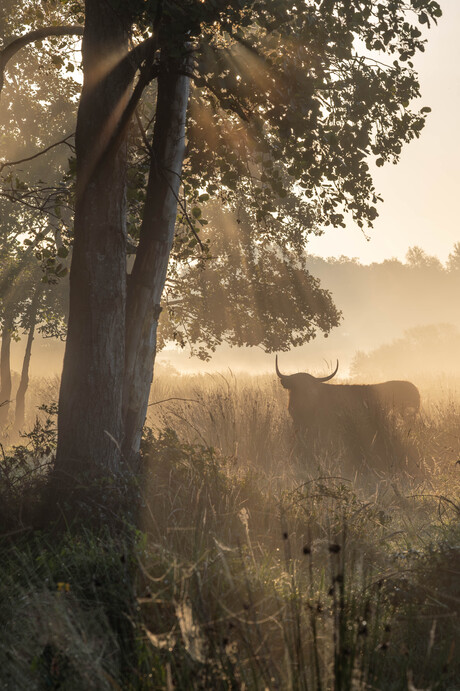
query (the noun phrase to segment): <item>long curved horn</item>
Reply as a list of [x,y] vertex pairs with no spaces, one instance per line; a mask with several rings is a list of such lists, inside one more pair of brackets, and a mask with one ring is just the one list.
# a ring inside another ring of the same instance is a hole
[[337,364],[335,369],[333,373],[327,376],[323,377],[315,377],[316,381],[321,382],[326,382],[332,379],[336,374],[338,370],[339,366],[339,362],[337,359]]
[[285,378],[286,376],[281,373],[278,367],[278,357],[276,354],[275,363],[276,373],[279,378]]

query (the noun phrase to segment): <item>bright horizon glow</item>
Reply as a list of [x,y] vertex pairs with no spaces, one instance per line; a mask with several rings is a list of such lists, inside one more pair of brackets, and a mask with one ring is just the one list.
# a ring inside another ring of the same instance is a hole
[[443,17],[427,33],[428,42],[425,53],[416,55],[414,65],[419,75],[421,87],[421,98],[414,102],[415,109],[427,106],[432,108],[420,138],[404,146],[398,165],[387,164],[382,168],[372,167],[376,190],[385,200],[378,205],[379,216],[371,229],[364,229],[369,238],[351,221],[346,228],[328,228],[322,237],[312,236],[307,245],[307,253],[325,257],[355,257],[362,263],[380,262],[393,257],[404,260],[408,248],[417,245],[429,254],[436,255],[443,263],[460,237],[457,200],[460,151],[460,141],[457,134],[460,102],[460,45],[458,41],[460,26],[460,0],[442,0]]

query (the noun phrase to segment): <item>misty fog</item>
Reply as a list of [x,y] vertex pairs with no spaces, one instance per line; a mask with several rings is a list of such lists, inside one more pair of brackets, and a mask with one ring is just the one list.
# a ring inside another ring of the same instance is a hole
[[[395,259],[364,265],[351,258],[327,259],[312,256],[307,259],[309,271],[321,280],[321,286],[330,291],[336,306],[342,313],[341,324],[326,337],[319,335],[305,345],[280,354],[280,364],[285,371],[327,372],[338,357],[340,362],[339,377],[365,382],[396,378],[408,378],[423,381],[441,376],[460,375],[460,304],[453,298],[460,289],[460,246],[455,246],[446,264],[416,248],[409,249],[405,263]],[[189,345],[181,348],[172,343],[157,355],[157,373],[164,370],[188,373],[227,370],[257,374],[274,372],[274,353],[264,353],[261,348],[238,348],[221,345],[207,362],[191,356]],[[60,375],[65,343],[55,339],[37,337],[32,356],[31,371],[33,377]],[[19,373],[24,349],[24,339],[12,346],[12,369]]]

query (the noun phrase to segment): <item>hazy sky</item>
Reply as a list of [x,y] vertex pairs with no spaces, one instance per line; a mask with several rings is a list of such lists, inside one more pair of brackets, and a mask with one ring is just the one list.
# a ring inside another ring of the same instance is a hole
[[403,259],[409,246],[418,245],[431,254],[435,254],[444,262],[456,241],[460,241],[460,231],[458,201],[460,194],[460,140],[459,131],[460,89],[460,0],[439,0],[444,13],[439,23],[428,32],[428,42],[425,54],[420,54],[414,62],[420,78],[422,96],[415,105],[430,106],[432,110],[419,140],[411,142],[403,150],[400,162],[396,166],[389,164],[375,171],[374,178],[377,190],[382,194],[385,202],[379,205],[380,215],[370,233],[371,238],[368,242],[358,227],[351,224],[345,229],[330,229],[321,237],[312,239],[308,246],[311,253],[326,257],[343,255],[358,258],[365,263],[392,257]]

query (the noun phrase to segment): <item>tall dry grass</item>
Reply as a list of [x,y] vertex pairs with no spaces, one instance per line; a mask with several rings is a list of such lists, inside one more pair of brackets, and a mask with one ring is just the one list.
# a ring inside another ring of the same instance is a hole
[[387,418],[378,411],[369,411],[358,419],[344,415],[328,438],[303,439],[296,435],[287,410],[288,396],[275,376],[235,375],[230,371],[211,375],[160,375],[154,380],[146,424],[158,431],[170,428],[176,430],[180,439],[217,449],[223,456],[234,458],[242,467],[254,467],[290,483],[306,474],[326,472],[353,479],[356,474],[369,475],[371,484],[403,471],[419,480],[435,465],[450,465],[460,454],[460,401],[452,390],[440,386],[422,390],[422,409],[420,415],[407,422]]
[[6,623],[0,643],[0,680],[5,688],[70,688],[177,689],[362,690],[401,691],[430,688],[454,691],[459,677],[460,565],[459,545],[460,491],[460,404],[453,396],[433,399],[412,422],[377,418],[374,422],[385,439],[377,444],[372,436],[358,424],[339,429],[338,439],[308,441],[296,439],[287,411],[286,393],[274,377],[233,376],[232,372],[210,376],[159,375],[154,384],[143,451],[144,476],[134,479],[142,512],[136,527],[126,524],[121,534],[72,524],[62,532],[27,532],[19,511],[8,535],[0,538],[0,614]]
[[290,423],[286,415],[286,406],[283,393],[275,379],[268,375],[257,376],[235,375],[230,370],[226,373],[180,376],[159,376],[153,383],[147,424],[158,430],[170,427],[176,430],[181,439],[219,449],[223,455],[240,459],[244,463],[250,463],[259,467],[275,467],[279,461],[279,451],[285,457],[291,453],[287,440]]

